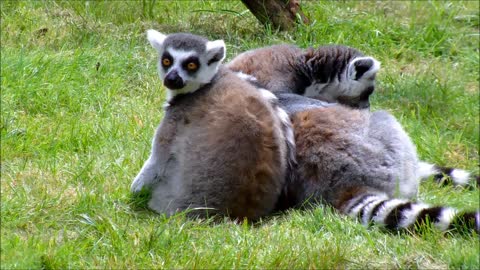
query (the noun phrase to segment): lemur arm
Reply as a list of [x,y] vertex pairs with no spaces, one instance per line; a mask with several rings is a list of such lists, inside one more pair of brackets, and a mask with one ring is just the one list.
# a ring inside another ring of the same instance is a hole
[[156,131],[152,144],[152,150],[150,156],[145,162],[142,168],[131,184],[131,192],[135,193],[139,192],[144,188],[151,188],[153,184],[166,180],[167,169],[171,163],[176,161],[172,148],[177,129],[177,121],[166,114]]

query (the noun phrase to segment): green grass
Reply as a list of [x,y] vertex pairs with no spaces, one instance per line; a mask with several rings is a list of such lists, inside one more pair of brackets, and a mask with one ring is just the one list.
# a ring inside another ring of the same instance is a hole
[[[228,59],[245,50],[277,43],[294,43],[303,47],[337,43],[356,47],[380,60],[382,64],[377,91],[372,100],[374,109],[385,109],[397,116],[414,140],[423,159],[443,165],[452,165],[479,173],[479,2],[376,2],[340,1],[319,3],[303,1],[304,9],[313,22],[286,34],[263,28],[239,1],[144,1],[131,2],[109,1],[27,1],[1,1],[1,268],[331,268],[480,268],[478,235],[450,236],[428,230],[416,235],[386,233],[377,228],[366,228],[323,207],[307,211],[293,211],[266,219],[258,224],[188,220],[180,214],[169,219],[135,207],[130,200],[129,185],[147,157],[154,129],[161,119],[165,91],[156,75],[155,54],[146,41],[145,30],[151,28],[166,32],[186,31],[226,40]],[[442,203],[463,209],[479,208],[479,191],[437,186],[431,182],[421,186],[420,199],[432,204]]]

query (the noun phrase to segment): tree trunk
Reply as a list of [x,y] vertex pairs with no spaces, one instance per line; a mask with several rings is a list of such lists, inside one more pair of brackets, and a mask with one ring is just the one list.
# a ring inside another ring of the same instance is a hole
[[271,24],[275,29],[284,30],[288,30],[292,29],[296,22],[297,14],[300,15],[301,20],[306,24],[310,21],[308,19],[301,10],[299,0],[241,0],[244,4],[262,24],[266,25]]

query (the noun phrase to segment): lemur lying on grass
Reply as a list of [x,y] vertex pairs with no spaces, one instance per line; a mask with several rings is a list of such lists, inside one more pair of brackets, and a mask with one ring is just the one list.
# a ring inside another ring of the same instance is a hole
[[[479,232],[480,212],[459,212],[449,207],[434,207],[407,200],[417,195],[420,178],[434,171],[424,172],[426,164],[419,161],[413,143],[395,118],[386,112],[373,112],[351,108],[343,105],[326,106],[325,102],[293,94],[309,92],[296,89],[286,80],[278,87],[267,74],[260,79],[256,75],[269,73],[262,69],[282,69],[275,65],[252,71],[251,66],[236,65],[235,71],[241,71],[249,75],[236,74],[221,64],[226,52],[223,41],[209,41],[205,38],[189,34],[164,35],[149,29],[148,36],[150,42],[160,55],[159,74],[169,92],[165,116],[154,137],[151,155],[132,184],[132,193],[147,187],[153,191],[149,204],[153,210],[170,215],[177,211],[188,210],[189,215],[204,217],[210,214],[226,215],[236,219],[246,218],[254,220],[278,210],[300,206],[306,201],[329,204],[342,213],[359,218],[364,224],[377,223],[391,229],[413,228],[415,224],[432,222],[440,231],[464,227]],[[360,107],[345,100],[363,95],[363,87],[371,93],[379,63],[372,58],[354,58],[345,55],[342,65],[329,64],[323,67],[314,63],[309,66],[312,79],[317,71],[329,78],[346,77],[346,81],[319,80],[332,98],[336,89],[343,94],[336,96],[337,100],[329,100]],[[255,84],[281,91],[278,98]],[[344,49],[335,51],[340,55],[351,51]],[[328,83],[337,84],[336,88],[329,88]],[[296,77],[286,72],[284,78]],[[360,85],[348,86],[354,81]]]

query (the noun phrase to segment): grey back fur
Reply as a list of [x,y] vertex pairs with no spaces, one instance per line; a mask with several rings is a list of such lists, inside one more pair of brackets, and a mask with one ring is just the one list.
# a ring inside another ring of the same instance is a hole
[[[416,226],[430,224],[443,231],[473,231],[480,232],[480,211],[459,211],[447,206],[433,206],[412,200],[417,195],[420,179],[423,174],[425,163],[419,161],[414,146],[409,137],[395,118],[385,111],[371,112],[367,110],[356,110],[342,105],[325,107],[320,103],[316,109],[310,100],[296,97],[293,101],[286,98],[280,99],[280,104],[290,115],[295,134],[297,165],[294,170],[293,179],[287,179],[281,199],[285,201],[282,209],[294,206],[303,206],[307,202],[314,203],[326,203],[334,207],[342,213],[358,219],[366,226],[375,223],[389,230],[398,230],[402,229],[415,230]],[[309,109],[297,110],[302,104]],[[298,104],[291,107],[292,101]]]
[[384,192],[390,196],[413,197],[417,194],[419,182],[417,174],[418,159],[415,148],[409,137],[395,118],[385,111],[371,112],[367,110],[356,110],[340,105],[326,105],[321,102],[316,103],[308,98],[293,94],[281,94],[279,98],[280,105],[291,117],[294,129],[297,155],[296,179],[286,182],[295,187],[285,189],[292,192],[289,197],[295,197],[296,204],[300,204],[307,200],[322,201],[334,205],[342,192],[352,187],[359,186],[372,190]]

